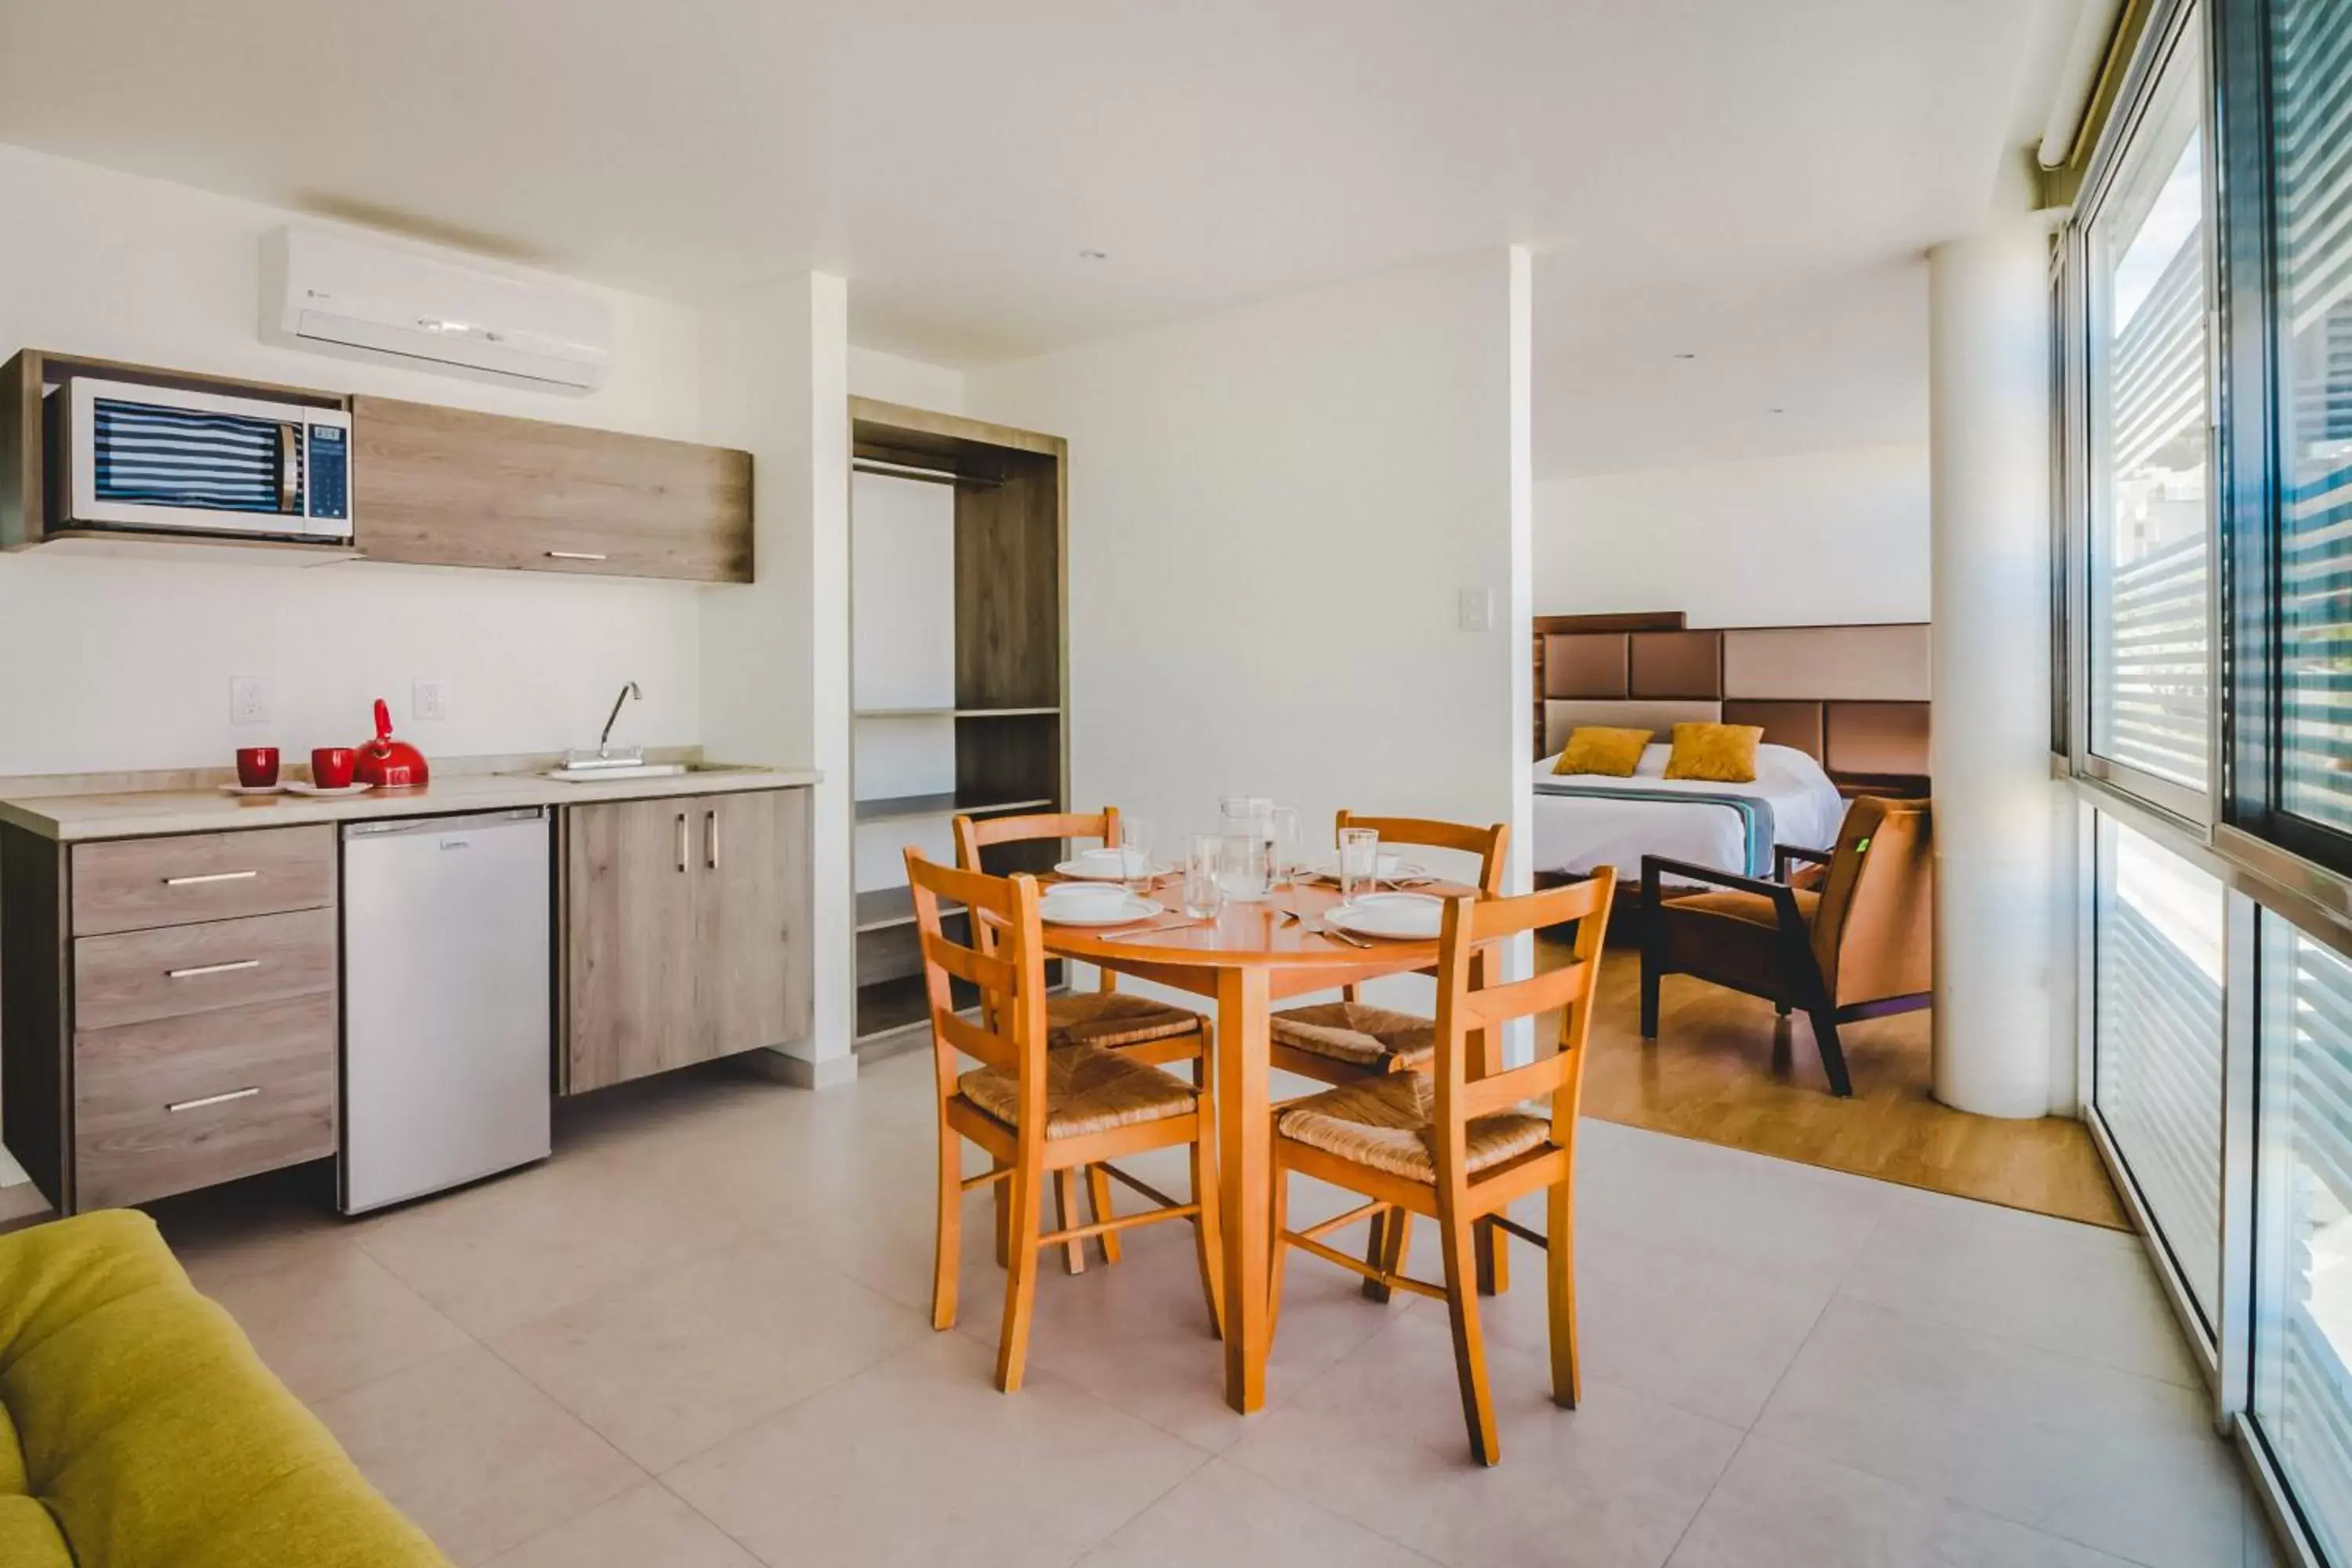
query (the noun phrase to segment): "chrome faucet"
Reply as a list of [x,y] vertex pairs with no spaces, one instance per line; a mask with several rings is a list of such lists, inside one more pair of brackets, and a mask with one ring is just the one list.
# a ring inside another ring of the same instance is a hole
[[636,682],[631,680],[625,683],[616,699],[601,733],[597,754],[602,757],[610,755],[609,739],[625,704],[633,698],[642,701],[643,694]]

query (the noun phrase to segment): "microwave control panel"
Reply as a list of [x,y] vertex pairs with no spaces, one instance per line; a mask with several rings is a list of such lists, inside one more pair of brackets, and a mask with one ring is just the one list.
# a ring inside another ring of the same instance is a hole
[[320,519],[347,520],[349,516],[349,431],[341,426],[313,424],[309,426],[308,447],[310,458],[307,515]]

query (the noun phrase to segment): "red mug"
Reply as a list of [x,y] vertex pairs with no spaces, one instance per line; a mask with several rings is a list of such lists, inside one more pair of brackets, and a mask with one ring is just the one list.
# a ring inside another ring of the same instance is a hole
[[240,784],[247,788],[263,788],[276,785],[278,782],[280,763],[279,751],[275,747],[246,747],[236,752],[236,770]]
[[331,747],[315,749],[311,753],[311,766],[314,786],[324,789],[341,789],[352,784],[357,753],[351,748]]

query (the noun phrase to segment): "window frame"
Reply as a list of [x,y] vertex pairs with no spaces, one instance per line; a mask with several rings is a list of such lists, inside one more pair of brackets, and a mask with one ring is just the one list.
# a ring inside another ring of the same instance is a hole
[[2133,63],[2118,100],[2127,106],[2109,126],[2059,244],[2066,316],[2058,325],[2066,344],[2063,491],[2069,514],[2065,531],[2069,635],[2064,652],[2071,701],[2068,721],[2073,773],[2137,804],[2154,808],[2209,842],[2225,795],[2228,696],[2225,658],[2220,396],[2217,349],[2221,326],[2218,199],[2210,199],[2200,229],[2205,295],[2207,482],[2205,487],[2206,615],[2208,671],[2206,781],[2201,791],[2096,752],[2092,743],[2097,626],[2092,614],[2095,509],[2103,473],[2092,434],[2091,401],[2102,358],[2094,337],[2093,279],[2088,233],[2108,201],[2183,45],[2193,41],[2201,53],[2202,88],[2196,95],[2203,120],[2202,154],[2208,198],[2219,197],[2217,78],[2210,18],[2231,7],[2219,0],[2174,0],[2150,25],[2147,42]]

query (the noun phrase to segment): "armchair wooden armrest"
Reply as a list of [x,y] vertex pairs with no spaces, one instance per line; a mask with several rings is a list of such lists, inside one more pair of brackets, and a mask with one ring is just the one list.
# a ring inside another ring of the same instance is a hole
[[1833,861],[1833,852],[1824,849],[1816,849],[1801,846],[1776,843],[1774,847],[1774,881],[1788,881],[1790,860],[1800,860],[1826,867]]
[[[1642,884],[1644,910],[1657,908],[1662,871],[1685,880],[1707,883],[1757,894],[1776,900],[1791,891],[1785,885],[1668,857],[1645,854],[1642,858]],[[1795,908],[1792,898],[1789,902],[1791,911]]]

